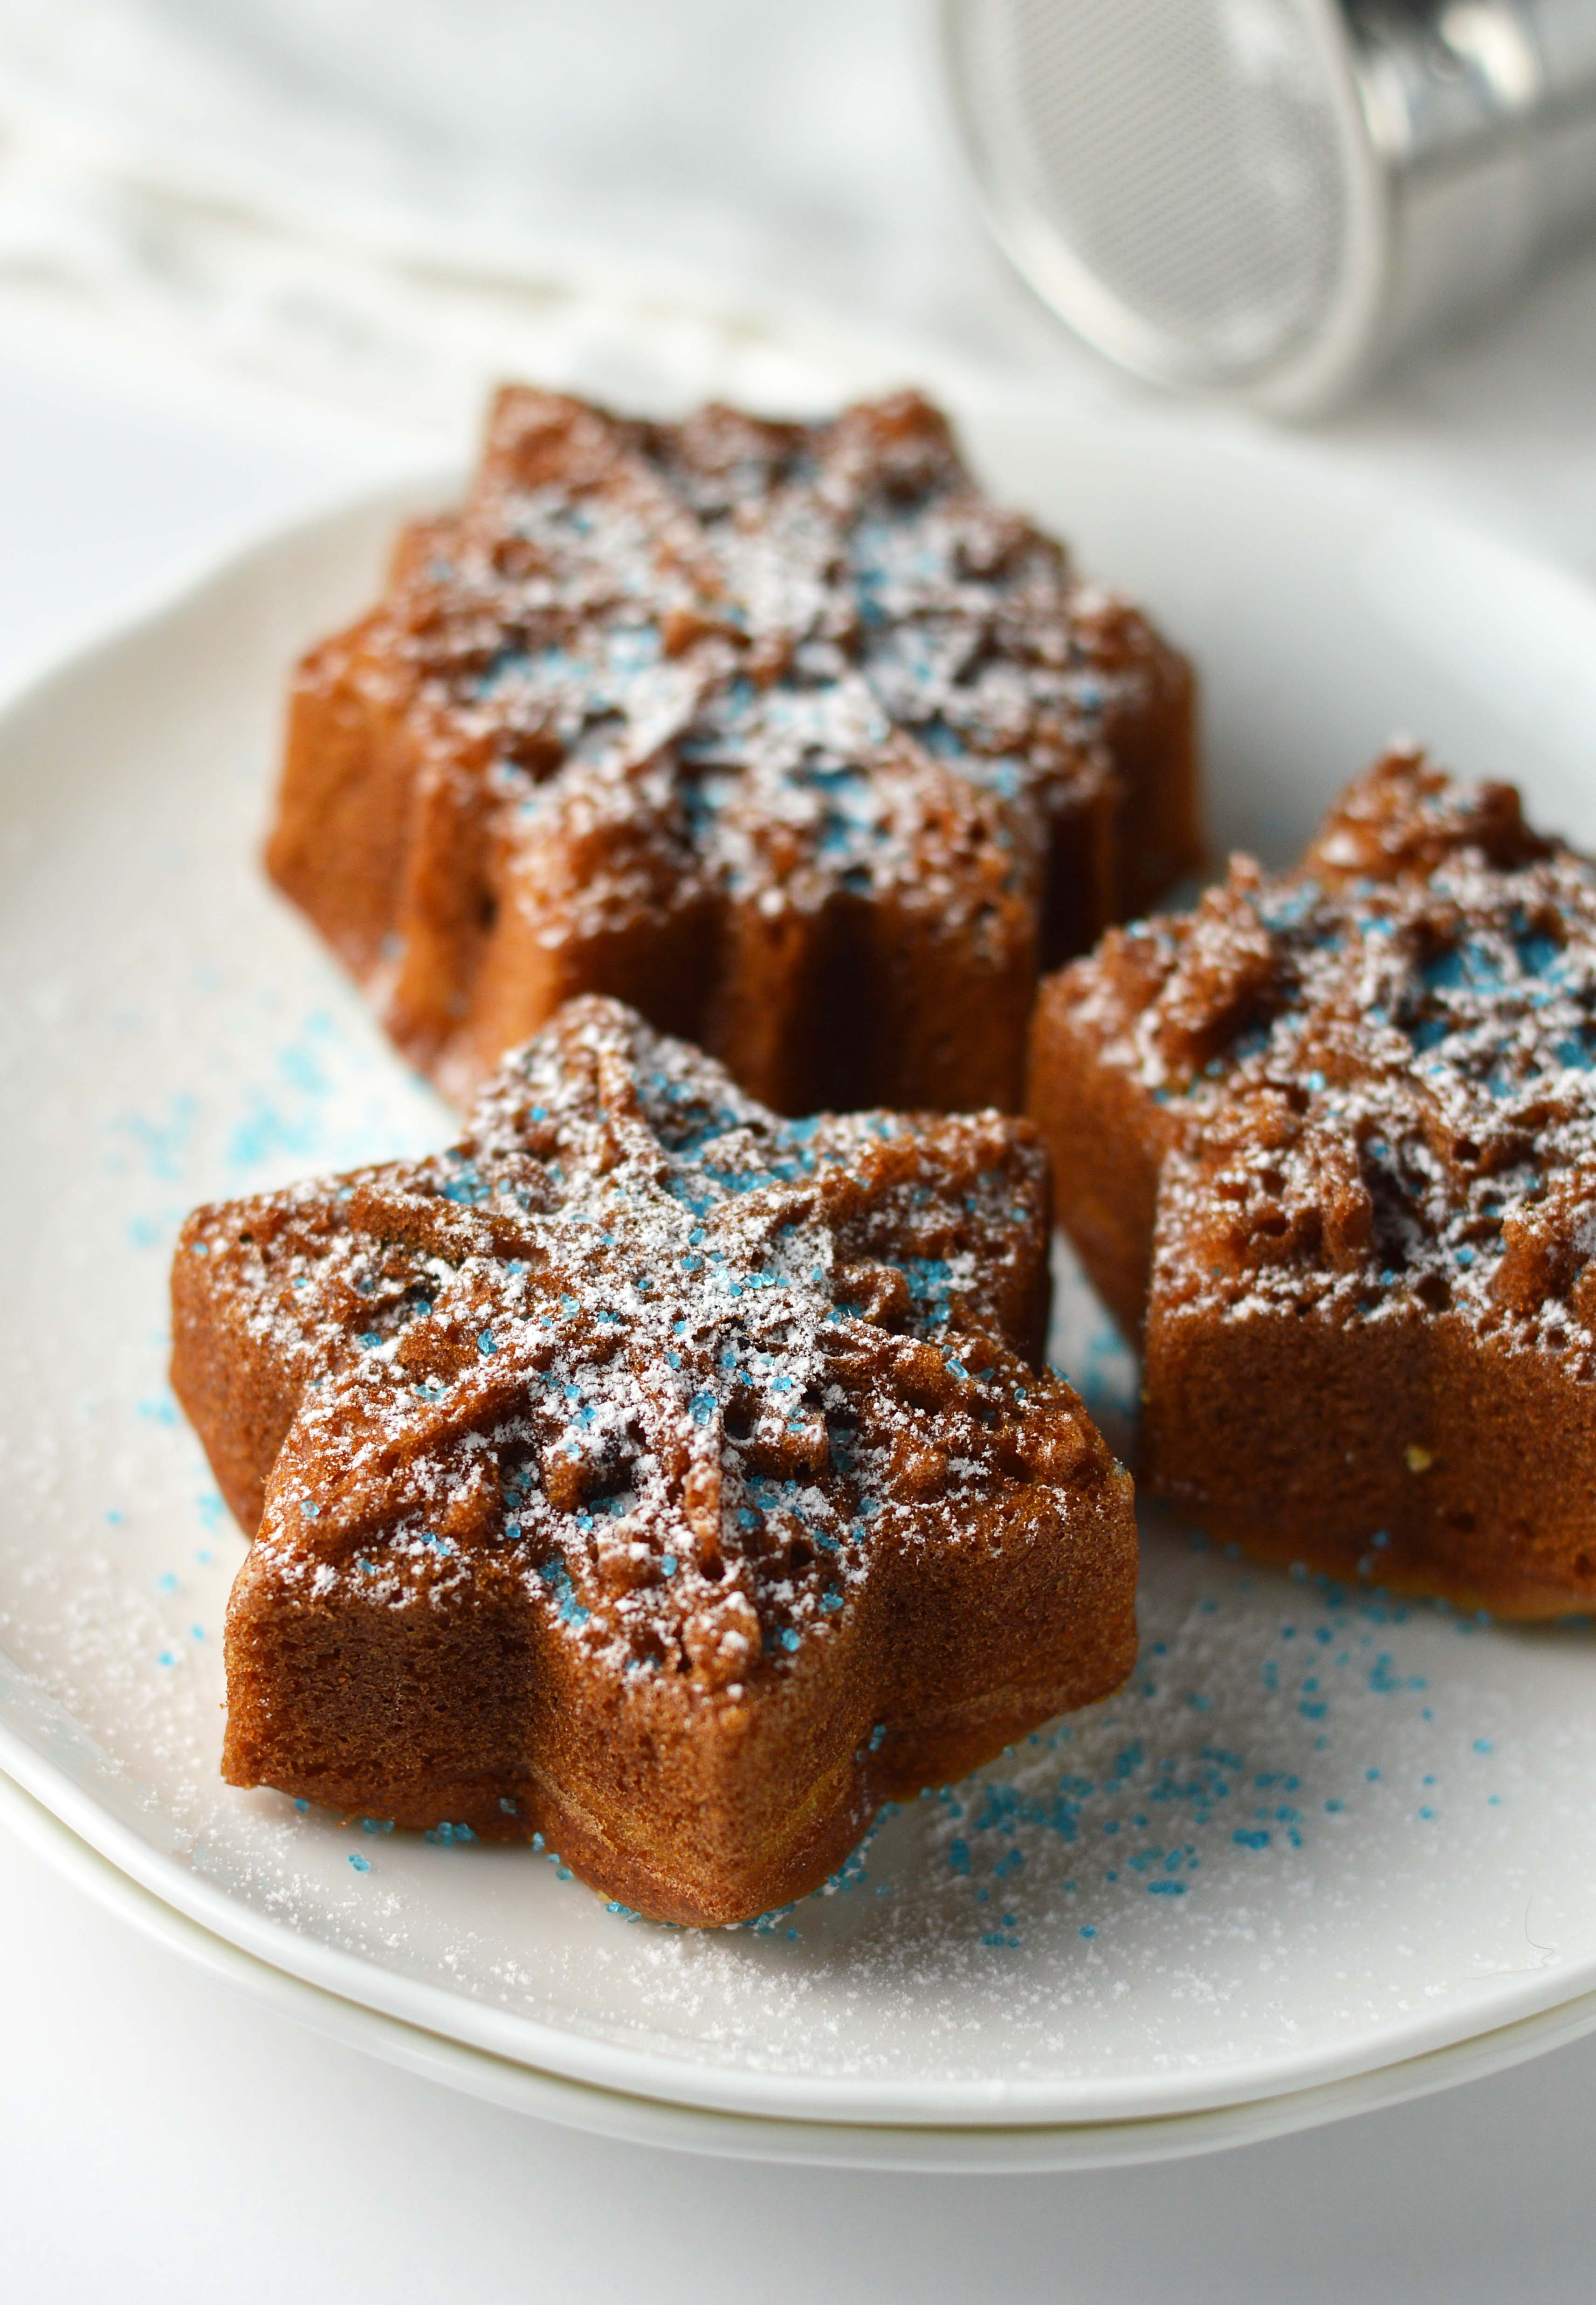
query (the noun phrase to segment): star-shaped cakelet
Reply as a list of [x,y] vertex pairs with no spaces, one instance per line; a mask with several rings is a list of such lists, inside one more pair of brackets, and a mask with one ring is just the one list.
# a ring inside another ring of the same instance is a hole
[[513,387],[494,404],[483,461],[459,510],[407,531],[382,602],[306,659],[297,676],[269,870],[370,990],[399,1044],[459,1101],[569,996],[608,992],[719,1056],[744,1087],[785,1112],[877,1103],[957,1109],[1020,1102],[1026,1022],[1040,968],[1088,947],[1107,923],[1144,907],[1199,856],[1191,668],[1130,604],[1083,582],[1057,542],[985,497],[963,465],[944,418],[909,393],[813,424],[777,423],[710,406],[674,425],[630,421],[564,396]]
[[846,1854],[882,1799],[955,1778],[1050,1715],[1111,1691],[1133,1663],[1136,1544],[1130,1483],[1066,1384],[1037,1368],[1048,1303],[1046,1158],[1024,1121],[867,1113],[785,1122],[737,1092],[721,1067],[602,998],[573,1001],[491,1084],[462,1144],[440,1155],[197,1212],[174,1260],[174,1383],[242,1526],[258,1534],[228,1610],[226,1776],[410,1824],[543,1838],[597,1888],[646,1914],[707,1924],[749,1917],[815,1885]]
[[1053,1149],[1064,1221],[1127,1332],[1145,1331],[1144,1476],[1216,1531],[1269,1557],[1526,1616],[1591,1609],[1596,1595],[1596,866],[1526,828],[1511,787],[1462,785],[1400,750],[1346,791],[1293,874],[1269,880],[1244,857],[1195,912],[1121,932],[1045,986],[1034,1030],[1032,1107]]

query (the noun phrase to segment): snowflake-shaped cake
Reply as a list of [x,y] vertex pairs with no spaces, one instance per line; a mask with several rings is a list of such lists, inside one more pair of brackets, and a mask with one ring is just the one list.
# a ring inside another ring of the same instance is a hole
[[913,394],[801,426],[709,407],[675,426],[624,421],[573,399],[514,387],[495,405],[483,464],[462,511],[408,531],[379,608],[306,659],[296,685],[270,871],[371,990],[404,1050],[459,1099],[572,995],[609,992],[720,1056],[747,1089],[785,1112],[878,1103],[962,1109],[1019,1103],[1024,1033],[1038,973],[1153,898],[1197,856],[1191,672],[1130,605],[1081,582],[1059,545],[974,487],[938,413]]
[[1054,1151],[1064,1221],[1128,1332],[1145,1327],[1145,1476],[1212,1528],[1266,1555],[1526,1616],[1596,1604],[1596,867],[1526,829],[1511,787],[1463,785],[1400,750],[1348,789],[1293,874],[1269,880],[1244,857],[1195,912],[1120,932],[1046,987],[1036,1022],[1032,1105]]
[[785,1122],[740,1093],[719,1067],[607,999],[583,999],[505,1066],[460,1144],[440,1155],[197,1212],[174,1260],[174,1383],[252,1545],[227,1618],[227,1776],[406,1824],[543,1838],[585,1878],[629,1908],[682,1921],[744,1918],[812,1886],[844,1858],[882,1799],[956,1777],[1048,1716],[1111,1690],[1133,1661],[1136,1546],[1130,1484],[1067,1385],[1037,1366],[1047,1306],[1046,1158],[1024,1121],[870,1114]]

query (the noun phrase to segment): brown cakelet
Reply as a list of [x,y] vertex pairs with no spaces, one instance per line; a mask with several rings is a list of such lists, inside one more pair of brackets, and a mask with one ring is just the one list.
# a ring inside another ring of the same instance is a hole
[[737,1091],[722,1068],[605,998],[586,997],[505,1065],[460,1144],[439,1155],[196,1212],[184,1227],[174,1266],[174,1385],[252,1547],[229,1603],[225,1776],[405,1824],[543,1841],[602,1893],[650,1917],[706,1924],[747,1918],[816,1886],[853,1846],[881,1801],[955,1779],[1050,1716],[1111,1692],[1132,1666],[1137,1551],[1131,1485],[1067,1384],[1038,1368],[1048,1296],[1047,1159],[1028,1123],[996,1115],[780,1118]]
[[1244,856],[1193,913],[1121,931],[1044,986],[1034,1026],[1031,1108],[1053,1153],[1060,1217],[1127,1334],[1144,1331],[1144,1479],[1215,1532],[1264,1557],[1524,1618],[1589,1610],[1596,1602],[1596,866],[1526,828],[1512,787],[1460,783],[1402,748],[1347,789],[1294,872],[1270,879]]
[[269,872],[365,983],[403,1051],[458,1102],[569,996],[609,992],[717,1054],[748,1091],[785,1113],[875,1104],[959,1110],[1020,1104],[1025,1028],[1039,970],[1090,946],[1106,923],[1144,908],[1198,858],[1192,672],[1130,604],[1081,582],[1058,545],[974,487],[942,416],[913,393],[850,409],[825,424],[770,423],[711,405],[675,426],[626,421],[575,399],[512,387],[493,405],[482,463],[462,510],[404,532],[384,600],[369,617],[309,654],[296,676]]

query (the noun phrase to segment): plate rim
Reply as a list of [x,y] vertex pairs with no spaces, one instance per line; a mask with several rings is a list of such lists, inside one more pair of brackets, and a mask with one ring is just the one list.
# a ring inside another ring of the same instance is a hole
[[139,1934],[315,2034],[501,2109],[618,2142],[748,2162],[950,2175],[1061,2173],[1142,2166],[1232,2151],[1411,2103],[1514,2068],[1596,2032],[1596,1992],[1451,2046],[1310,2088],[1182,2114],[1099,2122],[970,2126],[811,2120],[700,2107],[572,2079],[473,2046],[309,1982],[221,1936],[135,1880],[0,1767],[0,1825],[84,1894]]

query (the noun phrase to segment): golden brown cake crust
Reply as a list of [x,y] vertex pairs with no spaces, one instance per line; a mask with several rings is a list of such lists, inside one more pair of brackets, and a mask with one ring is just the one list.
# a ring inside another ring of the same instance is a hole
[[785,1122],[739,1092],[720,1067],[607,999],[586,998],[507,1063],[449,1152],[195,1212],[174,1263],[174,1384],[254,1544],[228,1608],[226,1776],[401,1823],[544,1840],[605,1894],[651,1916],[701,1923],[745,1918],[811,1888],[842,1860],[882,1799],[954,1779],[1056,1713],[1109,1693],[1133,1661],[1136,1543],[1130,1484],[1066,1384],[1033,1365],[1046,1329],[1048,1210],[1045,1157],[1028,1123],[997,1116],[860,1115]]
[[1060,1217],[1127,1330],[1145,1330],[1144,1477],[1210,1528],[1267,1557],[1529,1618],[1596,1605],[1596,867],[1526,829],[1511,787],[1462,785],[1405,750],[1390,755],[1343,795],[1294,873],[1269,880],[1244,857],[1195,912],[1119,933],[1045,986],[1033,1030],[1032,1110],[1053,1152]]
[[942,416],[913,393],[850,409],[827,424],[777,424],[712,406],[674,426],[624,421],[576,399],[512,387],[494,404],[481,466],[463,509],[406,532],[382,604],[305,659],[295,683],[269,871],[372,992],[404,1051],[460,1101],[569,996],[605,991],[712,1050],[751,1093],[785,1112],[870,1103],[962,1110],[1020,1102],[1025,1024],[1039,970],[1089,946],[1107,922],[1144,907],[1199,857],[1191,668],[1127,602],[1082,583],[1054,540],[988,501],[966,475]]

